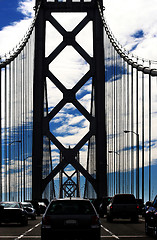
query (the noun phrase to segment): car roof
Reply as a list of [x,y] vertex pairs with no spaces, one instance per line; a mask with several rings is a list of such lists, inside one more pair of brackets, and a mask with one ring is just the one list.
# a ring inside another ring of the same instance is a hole
[[73,198],[75,197],[71,198],[61,198],[51,200],[53,201],[64,201],[62,200],[67,201],[75,201],[73,200],[82,201],[89,201],[89,199],[77,198]]
[[15,203],[19,204],[21,202],[13,201],[1,201],[0,203],[12,203],[10,204]]

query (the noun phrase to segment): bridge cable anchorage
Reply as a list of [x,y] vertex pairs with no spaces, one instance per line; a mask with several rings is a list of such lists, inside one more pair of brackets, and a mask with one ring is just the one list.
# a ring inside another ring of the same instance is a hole
[[0,67],[2,68],[4,67],[16,58],[21,52],[24,48],[30,37],[33,31],[37,17],[39,12],[40,6],[40,4],[38,4],[38,6],[34,8],[33,8],[36,12],[31,24],[26,33],[19,43],[19,45],[16,45],[16,47],[12,49],[12,50],[7,53],[6,53],[2,56],[0,56]]
[[[101,7],[99,0],[97,1],[99,12],[102,20],[103,26],[104,24],[105,31],[113,46],[117,53],[130,65],[134,68],[135,68],[139,71],[141,71],[145,73],[146,74],[150,74],[152,76],[157,76],[157,69],[151,69],[150,67],[146,67],[146,66],[140,64],[140,67],[139,66],[132,58],[137,58],[139,60],[145,61],[150,63],[150,60],[138,57],[138,56],[132,54],[124,48],[123,47],[118,41],[115,37],[111,30],[110,29],[104,16],[103,12],[105,9],[105,7],[103,6]],[[157,61],[151,60],[151,62],[156,63],[157,63]]]

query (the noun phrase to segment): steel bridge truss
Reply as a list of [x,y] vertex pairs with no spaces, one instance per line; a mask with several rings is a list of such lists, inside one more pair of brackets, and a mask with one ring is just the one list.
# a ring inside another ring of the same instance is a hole
[[[44,1],[36,1],[36,7],[39,3],[41,4],[36,23],[35,36],[35,54],[34,77],[34,104],[33,139],[32,186],[33,199],[40,199],[45,188],[50,181],[60,172],[60,180],[62,178],[65,167],[70,163],[76,170],[77,174],[80,173],[91,183],[96,193],[98,198],[105,196],[107,191],[106,172],[106,149],[105,116],[105,85],[103,37],[103,26],[96,1],[86,2],[85,1],[75,2],[70,1],[62,2],[57,1],[53,2]],[[90,123],[90,128],[87,134],[76,144],[74,148],[65,148],[49,129],[50,122],[56,115],[67,103],[72,103],[78,110]],[[53,74],[49,69],[50,64],[62,51],[67,46],[72,46],[90,66],[89,70],[77,83],[73,88],[67,89]],[[43,136],[46,136],[60,151],[62,155],[62,158],[60,162],[51,172],[48,176],[43,179],[42,177],[43,159]],[[95,136],[96,140],[96,179],[79,163],[77,155],[80,149],[89,141],[92,136]],[[46,81],[46,77],[48,77],[58,89],[62,92],[63,96],[62,100],[45,116],[43,111],[44,91]],[[55,12],[83,12],[87,13],[83,20],[71,31],[66,31],[56,19],[51,14]],[[80,104],[76,98],[77,91],[92,77],[92,84],[94,91],[94,107],[95,111],[94,115],[90,113]],[[49,56],[45,58],[45,32],[46,20],[63,36],[63,40],[55,50],[51,52]],[[75,37],[91,20],[93,24],[93,57],[90,57],[86,51],[76,42]],[[62,193],[59,195],[63,196],[63,190],[68,197],[69,195],[69,189],[71,196],[77,188],[77,195],[79,195],[78,185],[77,187],[72,179],[73,175],[71,176],[67,176],[67,180],[61,188]]]

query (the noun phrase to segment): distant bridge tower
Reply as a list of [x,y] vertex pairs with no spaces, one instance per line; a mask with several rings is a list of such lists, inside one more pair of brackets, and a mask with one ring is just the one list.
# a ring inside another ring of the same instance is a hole
[[[73,173],[72,171],[71,175],[67,174],[66,171],[65,172],[64,169],[60,171],[59,181],[60,185],[59,191],[60,189],[59,196],[61,198],[70,197],[80,197],[80,174],[78,170],[76,169]],[[75,160],[79,162],[79,152],[75,158]],[[64,158],[61,153],[60,156],[60,161],[63,161],[64,159]],[[65,180],[63,183],[63,178],[65,178]]]
[[[34,99],[33,146],[32,181],[32,194],[33,199],[40,199],[45,188],[49,182],[69,164],[70,164],[86,178],[92,185],[96,192],[98,198],[100,198],[107,195],[107,176],[106,143],[105,120],[105,78],[104,55],[103,26],[96,0],[86,1],[82,0],[78,1],[66,0],[68,1],[59,1],[55,0],[52,2],[45,0],[36,0],[36,7],[40,4],[40,8],[36,22],[35,29],[35,52],[34,75]],[[55,137],[49,130],[49,124],[52,119],[61,109],[66,103],[72,103],[90,123],[90,127],[89,131],[73,149],[65,148]],[[54,79],[49,70],[49,65],[65,47],[70,45],[75,49],[89,65],[90,69],[78,83],[72,89],[68,89],[63,86],[58,79]],[[46,136],[59,149],[62,154],[62,160],[45,179],[42,179],[43,149],[43,137]],[[77,155],[79,151],[88,141],[94,134],[96,141],[96,178],[95,178],[87,172],[77,160]],[[63,99],[46,117],[44,114],[44,95],[46,76],[50,79],[63,94]],[[91,77],[94,88],[94,114],[90,114],[77,100],[75,94]],[[66,31],[51,14],[55,12],[70,12],[85,13],[87,14],[81,22],[71,31]],[[60,33],[63,37],[63,41],[61,43],[55,50],[51,52],[49,56],[45,58],[45,51],[46,21],[53,25]],[[93,24],[93,57],[90,57],[84,49],[76,42],[75,37],[86,25],[91,20]],[[102,0],[100,0],[100,5],[103,9]],[[69,183],[70,185],[72,183],[71,178]]]

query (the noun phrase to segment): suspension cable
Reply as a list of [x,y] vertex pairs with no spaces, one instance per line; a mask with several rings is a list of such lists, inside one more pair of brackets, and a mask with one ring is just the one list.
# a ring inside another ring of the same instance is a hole
[[6,67],[4,66],[8,64],[12,61],[19,55],[24,48],[30,37],[33,31],[35,24],[38,14],[41,4],[42,3],[38,4],[39,5],[35,7],[36,12],[33,20],[27,32],[20,42],[19,41],[19,45],[18,45],[14,48],[12,49],[14,50],[8,51],[10,52],[4,55],[5,56],[0,56],[0,68]]
[[[148,67],[143,66],[145,65],[139,64],[132,59],[136,57],[133,55],[131,56],[129,55],[130,53],[124,49],[123,48],[114,36],[109,27],[106,21],[103,13],[104,7],[102,8],[100,4],[99,0],[97,2],[100,15],[105,29],[105,31],[108,37],[109,38],[112,45],[118,54],[130,65],[134,68],[135,68],[139,71],[141,71],[146,74],[150,74],[152,76],[157,76],[157,69],[151,69],[148,65]],[[149,62],[150,62],[150,60],[145,60]],[[144,60],[142,57],[141,60]],[[152,61],[153,62],[157,62],[157,61]],[[139,56],[138,59],[140,59]]]

